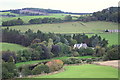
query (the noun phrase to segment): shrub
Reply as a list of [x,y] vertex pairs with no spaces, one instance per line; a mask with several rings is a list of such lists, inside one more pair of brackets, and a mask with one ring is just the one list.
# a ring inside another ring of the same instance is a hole
[[109,50],[108,51],[107,53],[104,57],[104,59],[109,60],[118,60],[120,57],[118,54],[119,53],[118,48],[113,48]]
[[24,76],[31,75],[31,71],[29,67],[30,66],[26,66],[22,67],[22,72],[21,70],[22,76]]
[[73,64],[82,63],[81,59],[77,58],[70,58],[63,60],[64,62],[64,64]]
[[53,60],[46,63],[46,64],[49,68],[50,72],[52,72],[60,70],[63,66],[63,61],[59,60]]
[[39,65],[37,65],[32,71],[32,72],[34,75],[44,73],[49,73],[49,67],[47,65],[41,64]]
[[18,76],[17,70],[15,64],[12,62],[4,62],[3,60],[2,65],[2,79],[6,79],[15,78],[13,77]]
[[6,63],[8,61],[10,57],[13,57],[14,60],[16,60],[16,56],[15,52],[7,51],[3,51],[2,54],[2,58]]
[[95,52],[96,51],[91,48],[88,48],[84,49],[86,48],[82,48],[78,50],[78,53],[82,56],[93,55]]
[[79,53],[77,52],[73,52],[73,56],[75,57],[78,57],[79,55]]

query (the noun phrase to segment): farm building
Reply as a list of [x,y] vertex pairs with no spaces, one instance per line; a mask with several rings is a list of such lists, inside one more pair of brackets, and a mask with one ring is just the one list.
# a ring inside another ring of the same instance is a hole
[[87,48],[88,47],[86,43],[82,43],[80,44],[75,44],[73,48],[74,49],[78,48],[77,49],[83,48]]

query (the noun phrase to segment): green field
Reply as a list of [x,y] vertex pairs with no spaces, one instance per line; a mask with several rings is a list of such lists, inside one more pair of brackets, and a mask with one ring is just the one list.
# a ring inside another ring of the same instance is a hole
[[[104,37],[107,41],[108,39],[108,46],[120,44],[119,42],[118,44],[118,40],[120,36],[120,35],[117,34],[119,33],[105,33],[101,34],[97,34],[100,35],[103,39]],[[95,34],[87,34],[89,37]]]
[[[114,29],[118,29],[118,25],[117,23],[109,22],[97,21],[95,22],[85,22],[87,23],[79,22],[70,22],[62,23],[48,24],[42,24],[28,25],[24,25],[20,26],[22,25],[16,26],[10,26],[10,28],[20,30],[23,32],[24,32],[29,29],[34,30],[32,31],[42,30],[40,31],[45,32],[49,33],[47,32],[61,33],[65,34],[76,33],[104,33],[102,32],[106,29],[111,29],[109,30]],[[5,28],[4,26],[3,28]]]
[[12,13],[10,12],[0,12],[0,15],[9,15],[7,14],[19,16],[19,14]]
[[[30,25],[14,26],[9,27],[12,29],[22,30],[20,31],[24,32],[29,29],[30,29],[36,32],[37,30],[41,30],[40,31],[48,33],[48,32],[59,33],[64,34],[79,33],[85,33],[90,36],[96,34],[98,34],[103,38],[107,39],[109,41],[109,45],[118,44],[118,33],[107,33],[103,32],[104,30],[109,29],[111,30],[118,29],[118,25],[117,23],[109,22],[100,21],[97,21],[93,22],[85,22],[87,23],[79,22],[71,22],[63,23],[47,24],[42,24]],[[5,28],[4,26],[3,28]],[[91,33],[93,34],[90,34]]]
[[2,46],[2,48],[0,48],[0,51],[5,51],[10,50],[11,51],[15,51],[15,52],[20,50],[29,49],[27,48],[17,44],[7,43],[0,43],[0,46]]
[[85,64],[85,65],[70,66],[64,66],[65,70],[65,71],[55,74],[42,76],[34,77],[35,78],[118,78],[118,70],[116,68],[105,66],[101,66],[89,64]]
[[[25,62],[16,63],[16,65],[17,67],[30,64],[34,64],[45,61],[49,61],[53,59],[57,59],[64,60],[62,59],[72,58],[70,57],[59,57],[50,59],[42,60],[38,60]],[[94,58],[96,57],[88,56],[84,56],[82,57],[75,57],[78,58],[82,58],[80,59],[87,58]]]
[[[16,15],[16,17],[2,17],[2,21],[6,21],[20,18],[26,23],[29,23],[27,22],[31,19],[38,18],[43,18],[47,17],[52,18],[59,18],[64,19],[65,16],[70,14],[61,14],[63,13],[59,14],[60,13],[56,14],[52,14],[39,16],[21,16],[18,14],[16,14],[8,12],[0,12],[1,15],[8,15],[6,14]],[[76,16],[74,17],[73,17],[73,19],[77,19],[75,17],[79,17],[81,15],[70,15],[72,16]]]

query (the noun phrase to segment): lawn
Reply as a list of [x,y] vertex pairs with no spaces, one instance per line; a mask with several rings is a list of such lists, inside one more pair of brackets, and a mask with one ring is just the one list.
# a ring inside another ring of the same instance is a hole
[[[17,67],[29,64],[34,64],[45,61],[49,61],[55,59],[60,59],[61,60],[66,59],[71,57],[57,57],[55,58],[43,60],[40,60],[30,61],[17,63],[16,64]],[[88,56],[84,56],[82,57],[75,57],[78,58],[82,58],[80,59],[87,58],[94,58],[96,57]]]
[[17,44],[7,43],[3,43],[5,42],[1,43],[0,42],[0,46],[2,46],[2,48],[0,48],[0,51],[5,51],[10,50],[11,51],[15,51],[15,52],[20,50],[29,49],[25,47]]
[[82,65],[70,66],[64,66],[65,70],[65,71],[55,74],[42,76],[34,77],[35,78],[118,78],[118,70],[115,68],[106,66],[102,66],[89,64],[84,64],[86,65]]

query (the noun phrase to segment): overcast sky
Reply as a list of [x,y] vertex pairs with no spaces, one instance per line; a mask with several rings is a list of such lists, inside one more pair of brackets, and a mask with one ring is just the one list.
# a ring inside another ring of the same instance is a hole
[[55,9],[64,11],[69,12],[79,12],[77,13],[87,12],[91,13],[92,12],[99,11],[106,8],[113,6],[118,6],[118,3],[120,0],[0,0],[0,10],[16,9],[27,8],[25,7],[29,8],[31,7],[36,8],[40,8],[49,9],[47,8],[51,9]]

